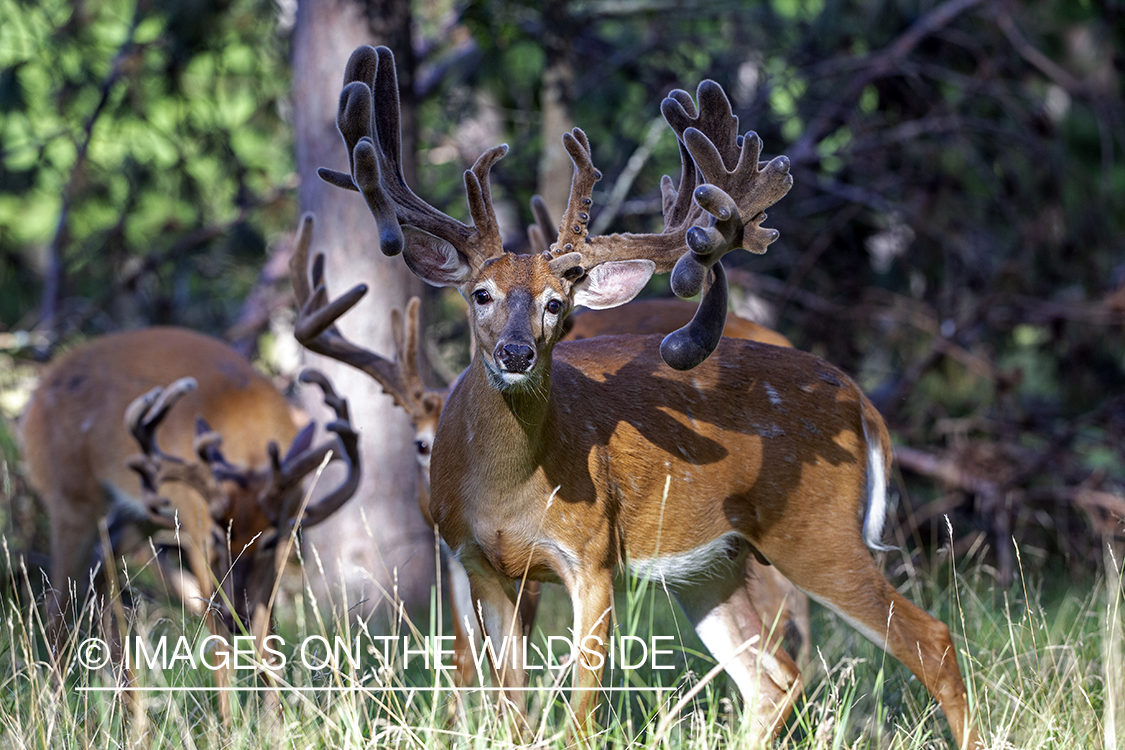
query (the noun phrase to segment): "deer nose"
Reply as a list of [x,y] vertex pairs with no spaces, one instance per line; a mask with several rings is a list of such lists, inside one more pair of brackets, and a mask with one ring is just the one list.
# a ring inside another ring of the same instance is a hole
[[503,368],[507,371],[517,373],[524,373],[534,364],[535,350],[528,344],[508,343],[502,345],[496,355]]

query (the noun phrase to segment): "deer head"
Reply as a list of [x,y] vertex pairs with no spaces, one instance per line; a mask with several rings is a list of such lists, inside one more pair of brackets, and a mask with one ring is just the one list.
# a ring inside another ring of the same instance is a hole
[[[185,483],[205,500],[212,516],[214,541],[223,561],[236,560],[229,569],[220,567],[214,572],[217,579],[231,581],[236,613],[248,622],[253,609],[247,602],[265,601],[271,591],[251,591],[253,582],[272,586],[276,575],[271,557],[278,543],[297,526],[311,527],[328,517],[353,495],[359,480],[358,435],[351,426],[346,401],[338,396],[325,376],[312,368],[300,374],[301,382],[316,384],[322,390],[326,404],[335,411],[337,418],[325,427],[334,436],[315,448],[311,446],[315,424],[309,424],[295,437],[283,458],[275,441],[270,441],[267,450],[271,460],[265,468],[235,466],[222,455],[222,439],[201,417],[197,419],[194,462],[161,451],[156,439],[156,430],[179,399],[197,388],[194,379],[184,377],[165,388],[156,387],[133,401],[125,413],[126,428],[143,452],[129,459],[128,464],[141,478],[144,502],[155,524],[169,529],[175,525],[171,504],[159,491],[167,483]],[[347,470],[343,482],[309,506],[304,505],[303,481],[329,458],[343,463]],[[263,575],[262,566],[274,574]]]
[[[523,382],[532,365],[561,335],[560,322],[574,306],[611,307],[630,300],[654,272],[673,272],[673,290],[684,297],[703,291],[699,312],[687,326],[667,336],[661,354],[671,366],[686,370],[699,364],[717,346],[726,312],[726,280],[718,262],[725,253],[741,247],[760,253],[777,237],[777,231],[761,228],[765,210],[785,194],[793,182],[784,156],[759,164],[761,142],[756,134],[737,135],[738,122],[720,86],[707,80],[697,89],[698,109],[688,93],[676,90],[664,102],[661,110],[680,139],[682,168],[678,190],[667,177],[663,182],[665,229],[661,234],[588,236],[592,188],[601,175],[592,165],[589,142],[580,129],[564,135],[564,144],[576,167],[568,205],[554,242],[546,252],[517,262],[504,254],[491,202],[488,173],[507,152],[505,144],[485,152],[464,176],[472,225],[463,224],[424,202],[407,186],[402,175],[397,82],[392,53],[385,48],[360,47],[348,61],[337,121],[349,154],[350,173],[321,168],[320,177],[334,185],[361,192],[375,218],[384,254],[403,255],[409,267],[428,284],[458,288],[466,299],[483,308],[496,296],[488,280],[511,273],[534,276],[545,313],[541,323],[513,338],[504,321],[490,320],[474,330],[492,330],[493,335],[477,347],[499,379],[508,384]],[[534,299],[516,306],[531,313]]]

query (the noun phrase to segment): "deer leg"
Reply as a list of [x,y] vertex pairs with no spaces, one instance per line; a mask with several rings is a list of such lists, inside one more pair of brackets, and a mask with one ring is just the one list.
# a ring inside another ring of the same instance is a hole
[[599,571],[592,575],[585,575],[569,585],[573,611],[573,634],[575,650],[573,688],[571,706],[575,719],[575,733],[580,742],[591,736],[595,728],[594,714],[598,705],[600,688],[605,665],[613,600],[612,575]]
[[138,738],[146,732],[147,718],[142,697],[133,691],[137,684],[136,676],[129,662],[127,651],[128,622],[118,576],[117,551],[112,545],[107,519],[103,518],[98,522],[97,535],[100,539],[97,557],[101,560],[100,571],[91,579],[95,606],[101,606],[100,618],[103,637],[109,642],[110,662],[121,690],[118,696],[130,719],[131,734]]
[[[726,578],[719,581],[709,580],[677,592],[677,597],[701,639],[718,662],[726,664],[725,669],[737,686],[749,709],[755,712],[756,730],[750,746],[766,745],[780,730],[802,688],[800,670],[782,646],[782,633],[773,620],[764,623],[751,598],[749,584],[750,570],[740,565],[732,568]],[[753,645],[743,648],[751,640]]]
[[204,598],[201,590],[194,577],[185,570],[183,565],[173,561],[181,556],[182,550],[178,545],[158,549],[155,560],[162,580],[167,586],[172,596],[182,602],[187,612],[197,616],[203,615],[203,604]]
[[453,682],[458,687],[472,685],[474,666],[472,651],[475,640],[476,619],[468,574],[460,563],[450,555],[446,557],[449,597],[454,639],[454,667]]
[[811,635],[809,622],[808,599],[802,592],[771,565],[760,562],[752,555],[746,557],[746,581],[749,597],[770,635],[771,648],[774,639],[779,639],[785,650],[800,668],[808,664],[810,651]]
[[868,639],[888,652],[911,670],[943,709],[958,748],[977,748],[981,741],[971,722],[966,692],[949,629],[946,625],[916,606],[896,591],[878,570],[870,554],[857,538],[856,548],[849,550],[837,544],[805,547],[796,555],[791,548],[787,555],[777,557],[782,572],[813,598],[835,611]]
[[485,651],[488,655],[493,685],[499,687],[499,702],[501,711],[511,716],[513,730],[518,737],[524,737],[527,729],[526,710],[522,688],[527,684],[521,637],[522,630],[517,607],[517,590],[515,582],[497,573],[487,561],[481,561],[480,566],[467,566],[472,599],[481,627]]
[[251,629],[258,659],[262,666],[262,678],[269,690],[265,691],[263,698],[264,712],[281,718],[281,704],[280,695],[275,688],[276,684],[273,673],[270,668],[274,666],[274,660],[266,650],[266,639],[270,636],[271,613],[267,603],[263,601],[258,601],[254,603],[251,615]]
[[[209,632],[218,639],[221,646],[229,651],[230,634],[220,614],[219,608],[222,604],[215,589],[211,561],[214,554],[211,544],[210,529],[189,528],[183,534],[186,538],[184,547],[189,567],[199,587],[203,610],[203,620]],[[230,693],[231,680],[228,653],[228,665],[220,667],[213,672],[217,693],[218,709],[221,721],[228,726],[231,720]]]
[[[70,631],[70,619],[77,620],[79,599],[71,596],[72,587],[80,598],[86,590],[88,579],[87,572],[98,535],[97,525],[80,513],[63,513],[52,516],[51,531],[52,565],[51,588],[47,596],[48,632],[54,656],[60,656]],[[66,507],[59,497],[54,503],[46,503],[48,507]]]
[[524,637],[530,637],[536,616],[541,594],[541,587],[538,581],[525,580],[520,583],[520,590],[518,602]]

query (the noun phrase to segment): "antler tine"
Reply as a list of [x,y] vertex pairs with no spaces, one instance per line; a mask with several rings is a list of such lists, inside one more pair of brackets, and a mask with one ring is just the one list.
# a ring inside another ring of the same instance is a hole
[[734,115],[728,98],[720,85],[714,81],[707,79],[698,84],[696,95],[699,104],[697,109],[687,91],[675,88],[661,104],[661,113],[682,143],[686,129],[694,128],[702,132],[712,141],[728,168],[733,168],[739,157],[739,118]]
[[677,140],[681,159],[681,176],[679,186],[674,186],[671,177],[664,175],[661,180],[662,208],[666,233],[690,225],[698,216],[700,210],[693,200],[693,194],[697,181],[698,173],[693,159],[683,142]]
[[400,383],[403,390],[413,403],[420,400],[425,387],[422,381],[418,364],[419,345],[419,321],[420,297],[414,296],[408,301],[404,317],[397,309],[392,310],[392,324],[397,367],[400,375]]
[[195,434],[193,441],[193,450],[200,460],[209,464],[215,463],[230,466],[223,456],[221,452],[222,437],[210,427],[209,423],[201,416],[197,416]]
[[532,196],[530,203],[531,210],[534,218],[534,223],[528,226],[527,231],[530,248],[533,254],[541,254],[549,252],[549,247],[547,239],[550,228],[553,224],[545,200],[537,194]]
[[296,508],[283,509],[266,508],[267,516],[272,511],[278,525],[287,524],[291,527],[299,521],[306,528],[321,522],[333,513],[354,494],[360,480],[360,458],[358,448],[358,434],[351,425],[347,401],[337,394],[326,376],[314,369],[307,369],[298,377],[302,383],[314,383],[322,389],[325,402],[336,413],[336,419],[325,426],[326,431],[334,433],[332,439],[314,448],[309,448],[303,434],[296,439],[288,455],[282,460],[278,460],[276,445],[271,444],[271,458],[274,462],[276,471],[271,498],[278,502],[288,494],[285,490],[296,485],[308,474],[316,469],[331,451],[332,459],[344,461],[347,469],[346,477],[335,489],[307,508],[303,516],[298,520],[292,513]]
[[587,239],[593,188],[596,182],[602,178],[602,173],[593,166],[589,141],[582,129],[575,128],[569,133],[564,133],[562,138],[564,146],[574,165],[574,172],[567,206],[559,226],[557,239],[552,248],[553,255],[557,258],[574,251],[581,252],[586,245]]
[[428,387],[420,375],[420,298],[414,296],[408,302],[404,316],[396,309],[392,311],[392,324],[396,354],[396,362],[404,395],[409,404],[406,409],[416,429],[423,420],[436,417],[440,412],[444,404],[446,392]]
[[[195,434],[193,441],[193,450],[203,465],[208,467],[213,484],[217,488],[216,481],[231,480],[244,487],[248,483],[253,472],[249,469],[239,469],[228,462],[221,452],[222,438],[201,415],[196,417]],[[216,491],[207,496],[211,517],[222,525],[230,506],[230,499],[227,493]]]
[[322,179],[338,187],[361,191],[377,223],[382,251],[388,256],[400,254],[407,245],[404,229],[419,230],[449,243],[476,268],[489,258],[503,251],[492,205],[488,177],[492,165],[507,153],[507,145],[497,146],[482,155],[464,177],[473,227],[463,224],[420,199],[406,183],[402,169],[399,91],[393,53],[387,48],[363,46],[354,51],[347,65],[338,109],[337,124],[348,152],[350,175],[323,167],[318,172]]
[[[472,168],[464,173],[464,180],[470,213],[475,227],[482,240],[494,243],[496,247],[500,247],[502,242],[492,200],[490,186],[490,172],[493,165],[508,153],[508,145],[501,144],[486,151],[478,157]],[[478,261],[469,256],[474,263],[484,262],[487,256]]]
[[197,388],[197,383],[193,378],[187,377],[175,381],[166,388],[157,386],[131,402],[125,413],[125,425],[128,432],[132,435],[146,455],[168,457],[157,445],[155,434],[157,428],[170,409],[185,395]]
[[181,378],[165,388],[156,387],[131,402],[125,413],[125,427],[137,442],[143,454],[130,457],[126,464],[140,476],[145,499],[152,520],[167,527],[172,521],[161,513],[168,501],[158,495],[158,487],[165,482],[174,481],[186,483],[202,495],[210,506],[219,501],[221,492],[214,478],[204,466],[198,463],[188,463],[178,457],[166,453],[159,448],[155,434],[160,424],[169,411],[183,396],[197,388],[194,378]]
[[309,270],[308,259],[315,219],[314,214],[307,212],[300,217],[294,245],[294,249],[289,262],[290,279],[299,311],[305,306],[312,294],[309,278]]
[[346,339],[335,324],[337,319],[357,304],[367,291],[367,285],[359,284],[338,298],[330,301],[324,271],[325,259],[322,253],[315,254],[310,268],[308,260],[314,217],[308,213],[302,217],[294,252],[290,262],[290,277],[298,303],[298,319],[294,329],[295,339],[309,350],[352,366],[375,379],[398,404],[409,411],[409,394],[402,384],[398,367],[395,363]]

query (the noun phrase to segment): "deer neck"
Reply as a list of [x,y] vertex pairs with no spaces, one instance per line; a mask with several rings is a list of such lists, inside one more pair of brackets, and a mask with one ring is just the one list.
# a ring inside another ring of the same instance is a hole
[[508,488],[527,482],[542,463],[556,422],[552,403],[550,361],[542,362],[543,375],[534,388],[522,389],[508,388],[500,390],[479,357],[476,357],[466,376],[465,394],[469,399],[470,419],[462,423],[474,463],[490,484]]

